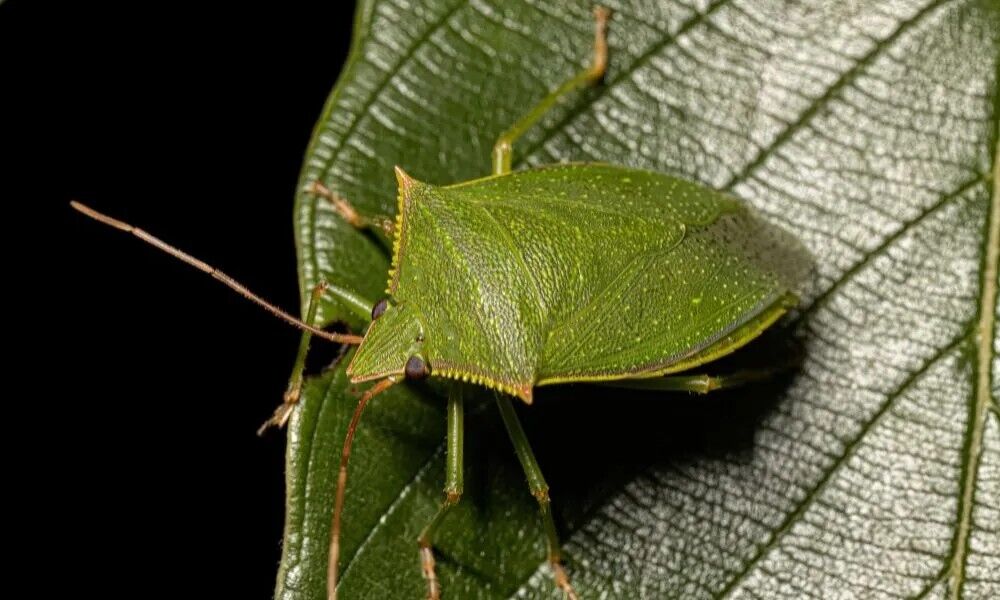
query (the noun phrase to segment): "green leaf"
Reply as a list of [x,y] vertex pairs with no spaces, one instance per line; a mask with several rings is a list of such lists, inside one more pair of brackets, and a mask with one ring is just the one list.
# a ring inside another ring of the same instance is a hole
[[[791,3],[777,1],[688,4],[649,1],[612,2],[611,61],[605,85],[565,102],[514,148],[518,166],[594,159],[673,173],[731,193],[798,236],[817,260],[800,312],[788,321],[804,347],[802,368],[780,381],[703,398],[586,387],[547,391],[520,411],[552,488],[570,574],[581,598],[906,597],[988,599],[1000,595],[1000,347],[996,334],[1000,215],[997,150],[1000,109],[1000,7],[992,0]],[[587,61],[592,27],[587,3],[430,1],[410,4],[369,0],[359,4],[352,56],[322,118],[306,158],[301,184],[320,179],[348,198],[366,215],[391,214],[395,207],[395,163],[423,181],[442,184],[488,174],[491,141],[527,107]],[[414,539],[442,496],[444,404],[429,388],[399,386],[369,407],[354,450],[344,524],[341,598],[418,598],[423,594]],[[439,533],[438,564],[446,598],[555,598],[536,510],[492,406],[483,401],[467,422],[466,496]],[[288,521],[277,597],[291,600],[323,598],[332,488],[345,422],[354,403],[337,369],[311,382],[289,430]],[[303,290],[322,277],[374,300],[383,294],[389,260],[381,241],[344,226],[324,202],[300,193],[295,212]],[[361,326],[344,307],[329,303],[322,314]]]

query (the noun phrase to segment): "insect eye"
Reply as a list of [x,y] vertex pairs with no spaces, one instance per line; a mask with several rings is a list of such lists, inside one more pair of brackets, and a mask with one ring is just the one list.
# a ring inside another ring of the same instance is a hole
[[376,303],[373,307],[371,312],[371,316],[372,320],[374,320],[381,316],[384,313],[388,306],[388,301],[385,297]]
[[431,371],[430,365],[418,354],[414,354],[408,359],[404,368],[404,373],[406,378],[412,380],[420,380],[425,378],[430,375]]

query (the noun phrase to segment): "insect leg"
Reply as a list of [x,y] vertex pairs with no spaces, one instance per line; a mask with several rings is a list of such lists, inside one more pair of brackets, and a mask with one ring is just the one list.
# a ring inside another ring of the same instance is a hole
[[[300,398],[306,359],[312,335],[310,331],[303,331],[296,358],[284,396],[282,404],[278,406],[271,418],[264,422],[257,431],[258,436],[262,435],[271,426],[283,427]],[[326,282],[321,282],[313,288],[305,319],[306,324],[313,325],[321,298],[327,288]]]
[[562,556],[561,547],[551,509],[549,487],[544,478],[509,396],[497,393],[496,398],[500,412],[518,458],[521,463],[533,496],[538,501],[542,515],[547,538],[548,552],[548,560],[553,571],[555,582],[569,600],[577,600],[577,597],[561,564]]
[[500,135],[494,146],[492,160],[493,174],[503,174],[511,171],[511,163],[513,143],[541,118],[546,112],[552,108],[561,97],[578,89],[597,83],[603,78],[607,64],[607,49],[606,33],[607,23],[610,13],[606,8],[598,6],[594,8],[595,24],[595,37],[593,61],[591,65],[582,70],[547,95],[527,113]]
[[340,541],[341,519],[344,505],[349,461],[355,434],[362,414],[368,402],[374,397],[382,393],[400,381],[396,378],[391,376],[381,380],[362,394],[349,422],[343,445],[337,482],[331,528],[330,544],[328,554],[327,589],[327,600],[336,600],[340,550]]
[[721,375],[695,374],[672,375],[660,377],[636,379],[629,379],[607,382],[603,385],[623,388],[634,389],[670,391],[683,391],[701,394],[706,394],[716,390],[741,386],[751,383],[768,379],[779,373],[784,369],[761,369],[747,369]]
[[[299,399],[304,378],[305,363],[312,335],[310,331],[304,331],[301,339],[296,358],[282,404],[277,407],[272,417],[263,423],[256,433],[260,436],[271,426],[283,427],[286,423]],[[320,302],[324,294],[328,292],[344,304],[349,310],[362,319],[370,319],[372,302],[351,291],[321,281],[313,289],[306,312],[305,323],[314,326]],[[341,354],[346,351],[347,346],[342,346]]]
[[347,223],[358,229],[365,229],[369,228],[382,230],[387,236],[393,236],[394,220],[388,217],[367,217],[359,214],[347,200],[335,193],[318,181],[314,181],[306,186],[306,191],[329,200],[336,211]]
[[461,384],[456,382],[452,384],[449,391],[447,407],[447,433],[446,476],[444,490],[445,498],[437,512],[418,537],[418,544],[423,575],[428,584],[427,600],[439,600],[441,591],[439,581],[436,575],[432,546],[434,534],[447,514],[459,501],[463,491],[464,403]]

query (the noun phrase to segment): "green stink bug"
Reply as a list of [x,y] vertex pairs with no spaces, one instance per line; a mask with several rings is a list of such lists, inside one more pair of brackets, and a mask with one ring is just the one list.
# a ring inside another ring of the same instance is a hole
[[[316,181],[310,189],[329,198],[351,224],[390,231],[394,240],[387,298],[374,306],[372,323],[363,337],[330,335],[310,327],[316,302],[300,326],[339,342],[359,345],[347,370],[354,382],[377,381],[361,398],[344,444],[331,540],[329,594],[336,597],[340,520],[353,432],[366,403],[377,393],[407,378],[440,377],[494,387],[502,416],[544,516],[551,564],[558,585],[569,597],[576,596],[560,564],[560,549],[549,507],[548,489],[514,412],[509,395],[531,402],[535,386],[582,381],[611,382],[621,385],[700,390],[740,381],[679,374],[734,351],[758,335],[795,304],[794,288],[808,261],[794,240],[760,221],[740,203],[714,191],[665,175],[609,165],[562,165],[510,173],[512,144],[563,95],[601,80],[606,62],[605,12],[598,11],[595,63],[559,87],[500,138],[495,147],[492,177],[443,187],[419,182],[397,169],[400,202],[396,219],[358,215],[349,204]],[[435,529],[461,495],[462,385],[454,384],[448,396],[449,447],[445,502],[418,540],[430,599],[441,596],[431,548]],[[91,213],[181,257],[249,296],[249,292],[219,272],[126,225]],[[302,369],[300,359],[287,401],[274,420],[280,423],[294,403]],[[297,320],[261,302],[290,321]]]

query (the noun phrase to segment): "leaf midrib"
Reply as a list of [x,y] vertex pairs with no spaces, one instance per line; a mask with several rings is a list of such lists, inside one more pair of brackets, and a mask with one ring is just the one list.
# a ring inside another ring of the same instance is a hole
[[[976,349],[977,358],[975,399],[970,411],[970,427],[964,464],[960,517],[957,527],[953,555],[949,565],[950,581],[949,597],[956,600],[960,597],[965,578],[966,559],[969,547],[973,505],[983,445],[983,436],[988,408],[992,402],[991,378],[994,343],[998,277],[998,264],[1000,260],[1000,114],[995,114],[995,141],[993,167],[993,186],[987,218],[987,232],[982,273]],[[995,92],[994,111],[1000,104],[1000,89]]]

